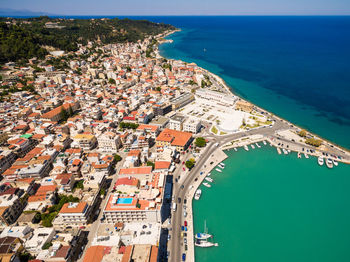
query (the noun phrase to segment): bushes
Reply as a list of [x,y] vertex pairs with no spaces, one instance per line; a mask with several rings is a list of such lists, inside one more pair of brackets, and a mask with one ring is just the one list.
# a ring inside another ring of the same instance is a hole
[[202,137],[197,137],[195,141],[195,145],[198,147],[205,147],[206,145],[206,140]]
[[119,124],[120,128],[133,129],[137,129],[139,125],[140,124],[132,123],[122,122]]
[[305,143],[313,146],[318,147],[322,144],[322,140],[313,138],[307,138],[305,142]]
[[185,166],[189,169],[192,169],[194,167],[195,161],[192,157],[191,159],[190,159],[185,162]]

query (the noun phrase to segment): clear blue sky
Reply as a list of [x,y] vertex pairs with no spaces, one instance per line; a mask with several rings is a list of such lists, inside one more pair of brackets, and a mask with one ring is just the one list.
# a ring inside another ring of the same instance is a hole
[[45,12],[56,14],[71,15],[192,15],[190,14],[199,15],[285,15],[350,15],[350,0],[0,0],[0,9],[4,8]]

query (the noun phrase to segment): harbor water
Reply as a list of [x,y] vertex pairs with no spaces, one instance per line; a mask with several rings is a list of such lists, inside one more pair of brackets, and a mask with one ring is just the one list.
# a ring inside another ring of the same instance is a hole
[[350,165],[341,164],[329,170],[326,166],[318,166],[316,157],[298,159],[296,153],[285,155],[279,155],[274,147],[266,146],[246,151],[241,147],[236,153],[234,150],[226,151],[229,157],[225,162],[226,166],[222,173],[213,170],[211,176],[214,180],[210,189],[201,185],[202,195],[199,201],[193,200],[195,233],[203,231],[205,219],[209,233],[214,235],[213,241],[219,243],[219,247],[203,248],[195,247],[195,256],[197,262],[216,261],[255,262],[311,262],[342,262],[350,261],[349,245],[350,241]]

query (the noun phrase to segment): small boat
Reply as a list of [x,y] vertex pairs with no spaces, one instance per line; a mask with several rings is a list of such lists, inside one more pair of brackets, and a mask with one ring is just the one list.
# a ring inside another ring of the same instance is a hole
[[288,151],[287,150],[283,148],[282,150],[285,155],[289,154],[288,153]]
[[205,240],[202,240],[196,239],[195,244],[195,246],[202,247],[207,247],[218,246],[218,243],[213,243],[209,241]]
[[329,158],[326,160],[326,164],[328,168],[333,168],[333,161]]
[[338,166],[338,163],[334,158],[333,161],[334,166]]
[[265,140],[264,139],[263,143],[265,146],[267,144]]
[[251,145],[252,149],[255,149],[255,147],[252,143]]
[[223,171],[221,169],[217,168],[215,170],[221,173]]
[[235,152],[236,151],[237,153],[237,148],[233,148]]
[[210,171],[207,175],[208,178],[211,174]]
[[220,165],[225,166],[225,163],[221,162]]
[[300,152],[298,152],[297,157],[300,158],[301,158],[301,156]]
[[249,149],[247,145],[245,145],[244,148],[246,151],[249,151]]
[[305,158],[309,158],[308,154],[304,153]]
[[206,177],[205,180],[209,182],[213,182],[213,179],[209,177]]
[[207,240],[207,239],[212,237],[212,235],[208,234],[206,224],[206,219],[204,222],[204,233],[199,233],[195,234],[195,238],[199,240]]
[[204,184],[203,182],[203,185],[209,188],[211,187],[211,184],[205,182]]
[[220,164],[217,166],[220,167],[222,169],[226,168]]
[[200,190],[202,189],[197,189],[199,190],[196,190],[194,198],[196,199],[194,200],[199,200],[201,196],[202,191]]
[[324,158],[320,156],[319,158],[318,156],[318,163],[321,167],[324,163]]
[[261,148],[261,146],[257,143],[254,144],[259,148]]
[[278,146],[276,149],[279,155],[280,153],[281,155],[281,150]]

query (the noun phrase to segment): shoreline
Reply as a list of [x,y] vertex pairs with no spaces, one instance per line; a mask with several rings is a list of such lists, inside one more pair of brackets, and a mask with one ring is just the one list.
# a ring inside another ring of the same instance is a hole
[[[192,235],[187,237],[188,241],[187,261],[195,261],[194,229],[193,217],[194,213],[192,208],[194,195],[197,190],[200,186],[208,173],[215,169],[218,164],[228,158],[225,151],[235,147],[241,147],[266,140],[269,145],[274,147],[278,150],[282,148],[287,148],[278,145],[276,141],[280,138],[276,136],[270,136],[261,135],[250,141],[250,138],[255,136],[253,135],[244,137],[239,146],[227,145],[233,141],[231,141],[217,148],[211,156],[206,161],[204,166],[201,170],[204,174],[199,175],[199,179],[193,183],[191,188],[186,195],[188,203],[188,216],[187,221],[189,226],[188,235]],[[260,111],[272,116],[283,122],[287,123],[291,127],[301,130],[305,130],[315,138],[321,139],[327,145],[337,149],[345,154],[349,155],[350,153],[348,149],[334,143],[302,128],[279,116],[249,101],[234,93],[233,91],[223,78],[202,67],[198,66],[210,76],[214,78],[224,89],[229,94],[238,97],[241,101],[245,101],[251,103],[256,111]],[[313,153],[300,150],[290,147],[288,150],[303,154],[303,153],[317,157],[318,156],[322,156],[321,152],[315,147],[305,144],[303,148],[311,148],[316,151]],[[170,60],[175,60],[177,59],[166,58],[159,53],[159,45],[170,42],[166,40],[158,44],[157,49],[155,49],[156,57],[159,57]],[[182,30],[178,29],[166,33],[160,37],[163,38]],[[336,160],[345,164],[350,164],[350,161],[346,161],[343,157],[341,160]],[[298,143],[294,143],[297,148],[302,146]],[[212,144],[208,142],[206,148]],[[212,166],[208,163],[212,161]],[[200,153],[199,158],[202,157]]]
[[[197,65],[199,67],[209,75],[217,80],[228,93],[237,97],[242,101],[248,102],[252,104],[256,109],[262,111],[275,117],[280,120],[285,122],[292,126],[301,130],[305,130],[308,133],[312,135],[316,138],[323,140],[326,144],[331,145],[336,148],[337,148],[347,154],[350,154],[350,149],[349,149],[338,144],[319,135],[312,132],[307,129],[297,125],[282,117],[265,109],[260,106],[255,104],[247,99],[243,98],[234,92],[233,91],[223,78],[204,68]],[[181,32],[183,30],[179,29],[177,29],[169,32],[167,32],[160,38],[164,38],[173,34],[177,32]],[[165,59],[173,60],[177,60],[178,59],[166,58],[159,53],[159,48],[157,48],[156,52],[155,50],[156,55]],[[166,41],[163,42],[158,44],[158,46],[165,43],[169,43]],[[181,61],[183,60],[178,60]]]

